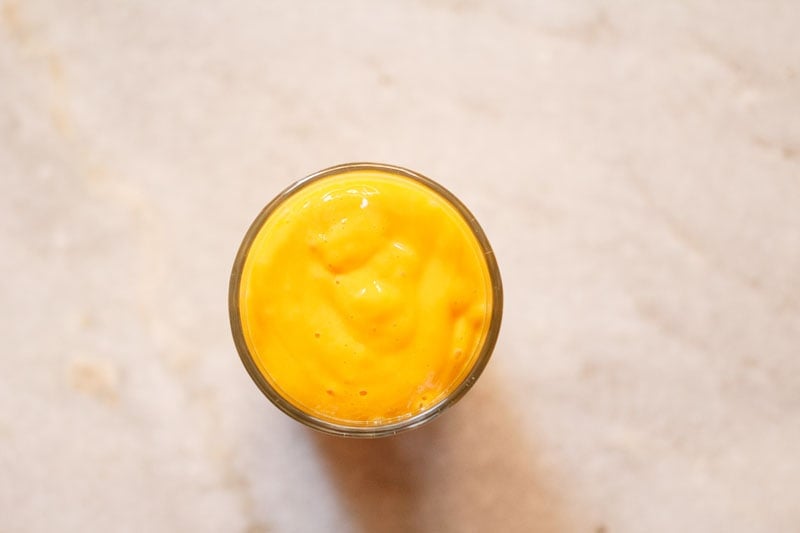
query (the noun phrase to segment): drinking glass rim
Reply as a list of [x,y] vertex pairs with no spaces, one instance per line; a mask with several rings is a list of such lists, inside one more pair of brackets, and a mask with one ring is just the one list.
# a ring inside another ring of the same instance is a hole
[[[228,304],[231,329],[237,352],[248,373],[262,393],[278,408],[293,419],[315,430],[332,435],[361,438],[373,438],[389,436],[418,427],[436,417],[463,397],[482,373],[491,356],[497,341],[502,320],[503,294],[501,277],[493,250],[483,230],[472,213],[456,196],[439,183],[421,174],[403,167],[380,163],[356,162],[337,165],[320,170],[292,183],[267,204],[252,222],[241,243],[234,261],[229,284]],[[492,308],[489,327],[480,352],[469,372],[452,391],[438,402],[412,417],[383,424],[356,426],[337,423],[317,417],[300,409],[285,398],[272,386],[258,368],[245,340],[241,320],[239,298],[243,268],[253,241],[271,214],[286,200],[305,187],[322,179],[355,170],[380,171],[408,178],[432,190],[452,205],[464,220],[479,243],[488,268],[492,293]]]

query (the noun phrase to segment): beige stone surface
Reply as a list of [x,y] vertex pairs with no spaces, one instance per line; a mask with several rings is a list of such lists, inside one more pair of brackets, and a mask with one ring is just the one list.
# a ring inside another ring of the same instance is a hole
[[[643,2],[413,1],[357,2],[0,0],[0,300],[4,309],[0,332],[0,532],[408,532],[788,532],[800,529],[800,51],[798,2]],[[505,321],[494,359],[474,390],[456,407],[427,428],[390,440],[359,442],[320,437],[278,413],[250,382],[235,353],[226,317],[227,280],[236,247],[259,208],[291,181],[324,167],[357,159],[405,165],[443,182],[473,209],[494,244],[506,288]]]

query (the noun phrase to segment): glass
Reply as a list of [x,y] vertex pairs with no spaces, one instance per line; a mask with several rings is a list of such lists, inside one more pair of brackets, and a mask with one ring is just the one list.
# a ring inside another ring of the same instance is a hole
[[[349,163],[328,168],[310,175],[292,184],[266,205],[250,226],[236,255],[229,284],[229,314],[233,338],[240,358],[252,379],[267,398],[288,416],[315,430],[338,436],[372,438],[389,436],[415,428],[433,419],[460,399],[477,380],[491,357],[499,332],[502,315],[503,299],[501,278],[492,248],[477,220],[458,198],[438,183],[416,172],[397,166],[373,163]],[[486,336],[474,364],[464,378],[447,396],[427,409],[408,418],[383,424],[364,426],[351,426],[321,419],[295,406],[272,386],[258,368],[245,340],[240,313],[240,290],[243,268],[252,243],[262,226],[279,205],[298,191],[317,180],[355,170],[368,170],[381,171],[411,179],[427,187],[451,204],[467,223],[483,251],[490,277],[492,309]]]

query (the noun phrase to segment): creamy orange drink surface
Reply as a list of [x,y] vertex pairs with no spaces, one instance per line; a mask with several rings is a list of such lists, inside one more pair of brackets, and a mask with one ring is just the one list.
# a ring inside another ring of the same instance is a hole
[[256,231],[243,258],[238,286],[238,317],[247,351],[259,373],[281,398],[310,417],[347,426],[381,425],[413,417],[442,401],[464,382],[481,354],[489,332],[493,306],[492,276],[485,249],[460,211],[441,194],[423,182],[382,167],[352,165],[304,183],[276,203]]

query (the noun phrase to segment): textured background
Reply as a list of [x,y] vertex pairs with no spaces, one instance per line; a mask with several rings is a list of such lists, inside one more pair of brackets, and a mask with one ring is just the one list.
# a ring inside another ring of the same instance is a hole
[[[0,272],[3,276],[0,367],[0,532],[373,532],[790,532],[800,528],[800,51],[798,2],[644,2],[414,1],[354,2],[0,0]],[[505,322],[495,356],[475,390],[433,425],[394,439],[372,442],[345,441],[315,435],[273,409],[249,380],[234,351],[226,315],[227,277],[241,236],[262,205],[290,182],[322,167],[353,160],[375,160],[408,166],[441,181],[474,210],[495,247],[506,287]]]

